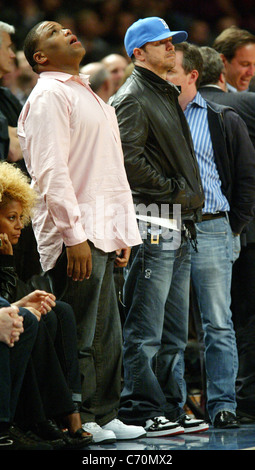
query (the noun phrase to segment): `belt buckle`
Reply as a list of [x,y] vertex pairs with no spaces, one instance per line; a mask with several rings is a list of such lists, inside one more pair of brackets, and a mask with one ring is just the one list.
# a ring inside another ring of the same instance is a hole
[[159,234],[153,235],[152,233],[151,235],[151,244],[159,244]]

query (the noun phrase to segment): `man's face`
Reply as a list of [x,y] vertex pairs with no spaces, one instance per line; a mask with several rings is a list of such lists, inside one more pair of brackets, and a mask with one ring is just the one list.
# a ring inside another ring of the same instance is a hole
[[239,91],[244,91],[248,89],[251,79],[255,73],[255,44],[250,43],[237,49],[236,53],[233,59],[229,63],[223,56],[223,61],[225,66],[226,72],[226,78],[227,82],[234,87]]
[[0,34],[2,38],[2,42],[0,48],[0,77],[1,77],[10,72],[13,70],[13,66],[15,55],[15,54],[12,49],[12,43],[11,38],[9,34],[5,32],[0,32]]
[[123,57],[116,55],[115,55],[111,57],[104,62],[111,75],[111,77],[113,84],[115,93],[118,90],[120,86],[125,73],[126,68],[128,64],[127,60]]
[[65,71],[70,67],[80,62],[85,53],[85,50],[77,38],[69,29],[64,29],[59,23],[45,21],[37,28],[38,40],[38,45],[37,50],[41,53],[39,54],[35,53],[36,61],[42,56],[47,58],[47,62],[54,70]]
[[174,46],[172,43],[172,39],[171,37],[160,41],[150,42],[145,45],[144,52],[144,65],[146,66],[155,73],[161,76],[174,67],[175,63],[175,51]]
[[168,71],[167,76],[167,80],[176,85],[181,87],[181,92],[184,93],[188,86],[189,74],[185,74],[184,70],[182,66],[183,56],[183,52],[181,51],[177,51],[176,54],[176,62],[174,68]]

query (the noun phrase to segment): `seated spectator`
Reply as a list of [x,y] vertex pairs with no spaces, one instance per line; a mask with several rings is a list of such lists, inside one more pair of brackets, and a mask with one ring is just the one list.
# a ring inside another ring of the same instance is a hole
[[9,140],[8,127],[8,123],[6,118],[2,113],[0,110],[0,160],[6,160],[8,155],[9,147]]
[[0,296],[0,380],[1,384],[0,391],[0,450],[51,450],[51,445],[33,439],[13,425],[17,404],[25,372],[36,337],[38,327],[38,323],[34,315],[22,307],[18,312],[18,308],[11,306]]
[[248,90],[250,82],[255,72],[255,35],[244,29],[240,29],[234,25],[223,31],[216,37],[212,46],[220,54],[225,67],[225,73],[228,91],[235,92],[240,92]]
[[[15,263],[13,253],[13,246],[18,243],[22,228],[29,220],[30,213],[36,200],[34,192],[28,183],[27,177],[17,168],[3,161],[0,166],[0,293],[9,302],[28,309],[37,316],[38,320],[42,319],[41,323],[45,323],[47,330],[42,339],[38,344],[45,349],[45,343],[53,342],[55,347],[53,354],[57,355],[57,361],[61,366],[61,373],[65,378],[66,384],[71,392],[73,409],[68,419],[69,432],[78,437],[88,438],[88,434],[81,431],[77,433],[81,426],[80,415],[78,411],[78,404],[81,399],[80,378],[77,355],[76,334],[76,326],[72,308],[64,302],[55,301],[55,297],[48,291],[34,288],[38,285],[48,286],[43,277],[37,276],[26,283],[18,279],[15,269]],[[40,362],[40,351],[37,357]],[[41,324],[39,330],[45,328]]]
[[112,52],[112,48],[110,44],[102,37],[104,29],[104,26],[97,12],[89,8],[83,8],[78,11],[75,17],[76,21],[76,33],[79,37],[81,42],[86,50],[86,54],[84,65],[88,63],[101,60],[104,56]]
[[102,63],[98,62],[93,62],[81,67],[80,71],[82,74],[89,75],[89,80],[91,88],[103,101],[107,103],[109,99],[112,95],[114,91],[114,85],[110,73],[106,67]]
[[106,56],[101,60],[101,61],[105,66],[110,73],[112,80],[114,88],[113,90],[113,94],[117,92],[117,91],[120,87],[125,73],[126,67],[128,66],[128,62],[126,58],[123,56],[119,54],[111,54]]

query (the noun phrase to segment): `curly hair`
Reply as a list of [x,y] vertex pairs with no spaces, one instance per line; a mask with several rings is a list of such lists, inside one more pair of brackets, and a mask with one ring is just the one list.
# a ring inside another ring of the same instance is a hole
[[29,179],[19,168],[12,164],[5,162],[0,162],[0,209],[3,207],[9,202],[13,200],[18,201],[22,205],[23,211],[23,221],[24,225],[28,224],[30,220],[32,215],[32,211],[36,203],[37,195],[30,185]]

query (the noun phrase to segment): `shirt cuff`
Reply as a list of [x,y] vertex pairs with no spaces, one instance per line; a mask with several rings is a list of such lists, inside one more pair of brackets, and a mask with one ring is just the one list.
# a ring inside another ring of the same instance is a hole
[[66,229],[66,230],[62,232],[63,241],[66,246],[73,246],[83,242],[87,240],[87,237],[83,227],[81,223],[77,223],[74,227]]

